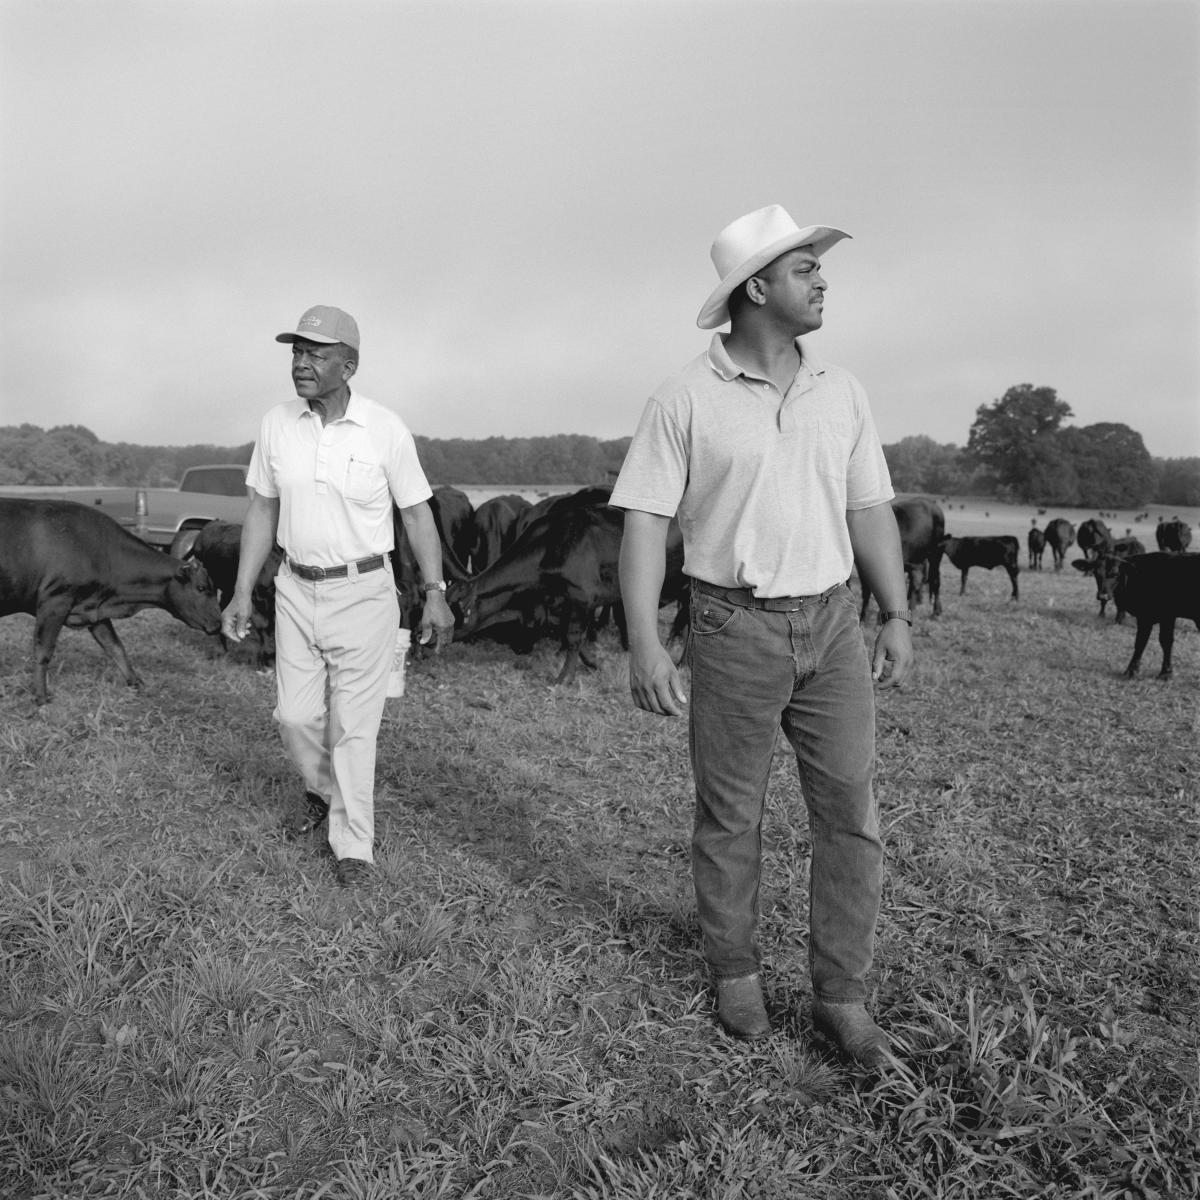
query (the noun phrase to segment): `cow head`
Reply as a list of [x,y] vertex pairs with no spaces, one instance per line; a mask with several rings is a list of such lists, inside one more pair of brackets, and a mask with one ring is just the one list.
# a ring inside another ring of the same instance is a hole
[[1095,557],[1072,560],[1072,566],[1082,573],[1091,574],[1095,579],[1097,591],[1097,598],[1103,605],[1113,597],[1120,566],[1123,560],[1120,556],[1109,553],[1100,553]]
[[166,590],[166,609],[190,626],[210,634],[219,632],[221,627],[221,615],[216,590],[206,570],[197,560],[191,559],[180,563]]

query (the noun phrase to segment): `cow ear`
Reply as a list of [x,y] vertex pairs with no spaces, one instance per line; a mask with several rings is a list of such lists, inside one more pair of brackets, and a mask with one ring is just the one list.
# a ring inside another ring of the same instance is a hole
[[1075,569],[1088,574],[1092,571],[1094,564],[1092,561],[1083,559],[1073,560],[1071,564]]

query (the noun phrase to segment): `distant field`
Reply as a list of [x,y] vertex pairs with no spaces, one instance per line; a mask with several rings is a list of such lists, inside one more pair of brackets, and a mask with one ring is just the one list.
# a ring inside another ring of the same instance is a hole
[[30,617],[0,620],[0,1196],[250,1200],[391,1200],[395,1197],[758,1200],[1171,1200],[1198,1194],[1197,1069],[1200,634],[1190,626],[1177,636],[1175,679],[1160,684],[1155,643],[1136,682],[1121,679],[1134,631],[1097,619],[1092,582],[1071,571],[1024,572],[1016,605],[1002,573],[972,572],[966,597],[948,580],[940,621],[918,612],[916,681],[879,697],[879,797],[890,863],[871,1002],[896,1039],[904,1070],[872,1082],[813,1049],[806,1008],[807,826],[788,752],[777,752],[764,837],[763,942],[774,1037],[749,1048],[720,1035],[698,947],[688,857],[692,801],[685,726],[631,709],[624,654],[606,633],[599,670],[556,690],[557,654],[548,642],[523,659],[496,645],[460,645],[411,667],[407,697],[389,704],[379,749],[379,884],[362,895],[337,892],[323,847],[284,841],[279,822],[300,791],[271,723],[273,680],[254,671],[250,646],[223,657],[214,642],[156,612],[118,623],[147,691],[131,694],[87,635],[66,630],[51,671],[52,704],[36,712],[29,694]]

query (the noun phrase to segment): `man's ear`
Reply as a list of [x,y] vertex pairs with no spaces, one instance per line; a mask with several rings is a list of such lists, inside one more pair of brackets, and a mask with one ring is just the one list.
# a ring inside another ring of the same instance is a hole
[[745,284],[746,293],[752,302],[760,306],[765,303],[766,295],[763,279],[759,276],[755,275],[750,277]]

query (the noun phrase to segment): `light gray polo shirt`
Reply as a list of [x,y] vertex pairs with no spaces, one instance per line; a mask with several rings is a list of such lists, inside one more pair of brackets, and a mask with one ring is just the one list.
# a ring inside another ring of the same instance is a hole
[[685,549],[684,572],[690,576],[726,587],[745,587],[764,597],[818,594],[848,578],[854,565],[845,512],[889,502],[895,495],[864,389],[850,372],[822,362],[798,340],[802,364],[783,399],[773,384],[744,370],[729,357],[719,332],[707,350],[651,395],[611,496],[612,506],[679,518]]

